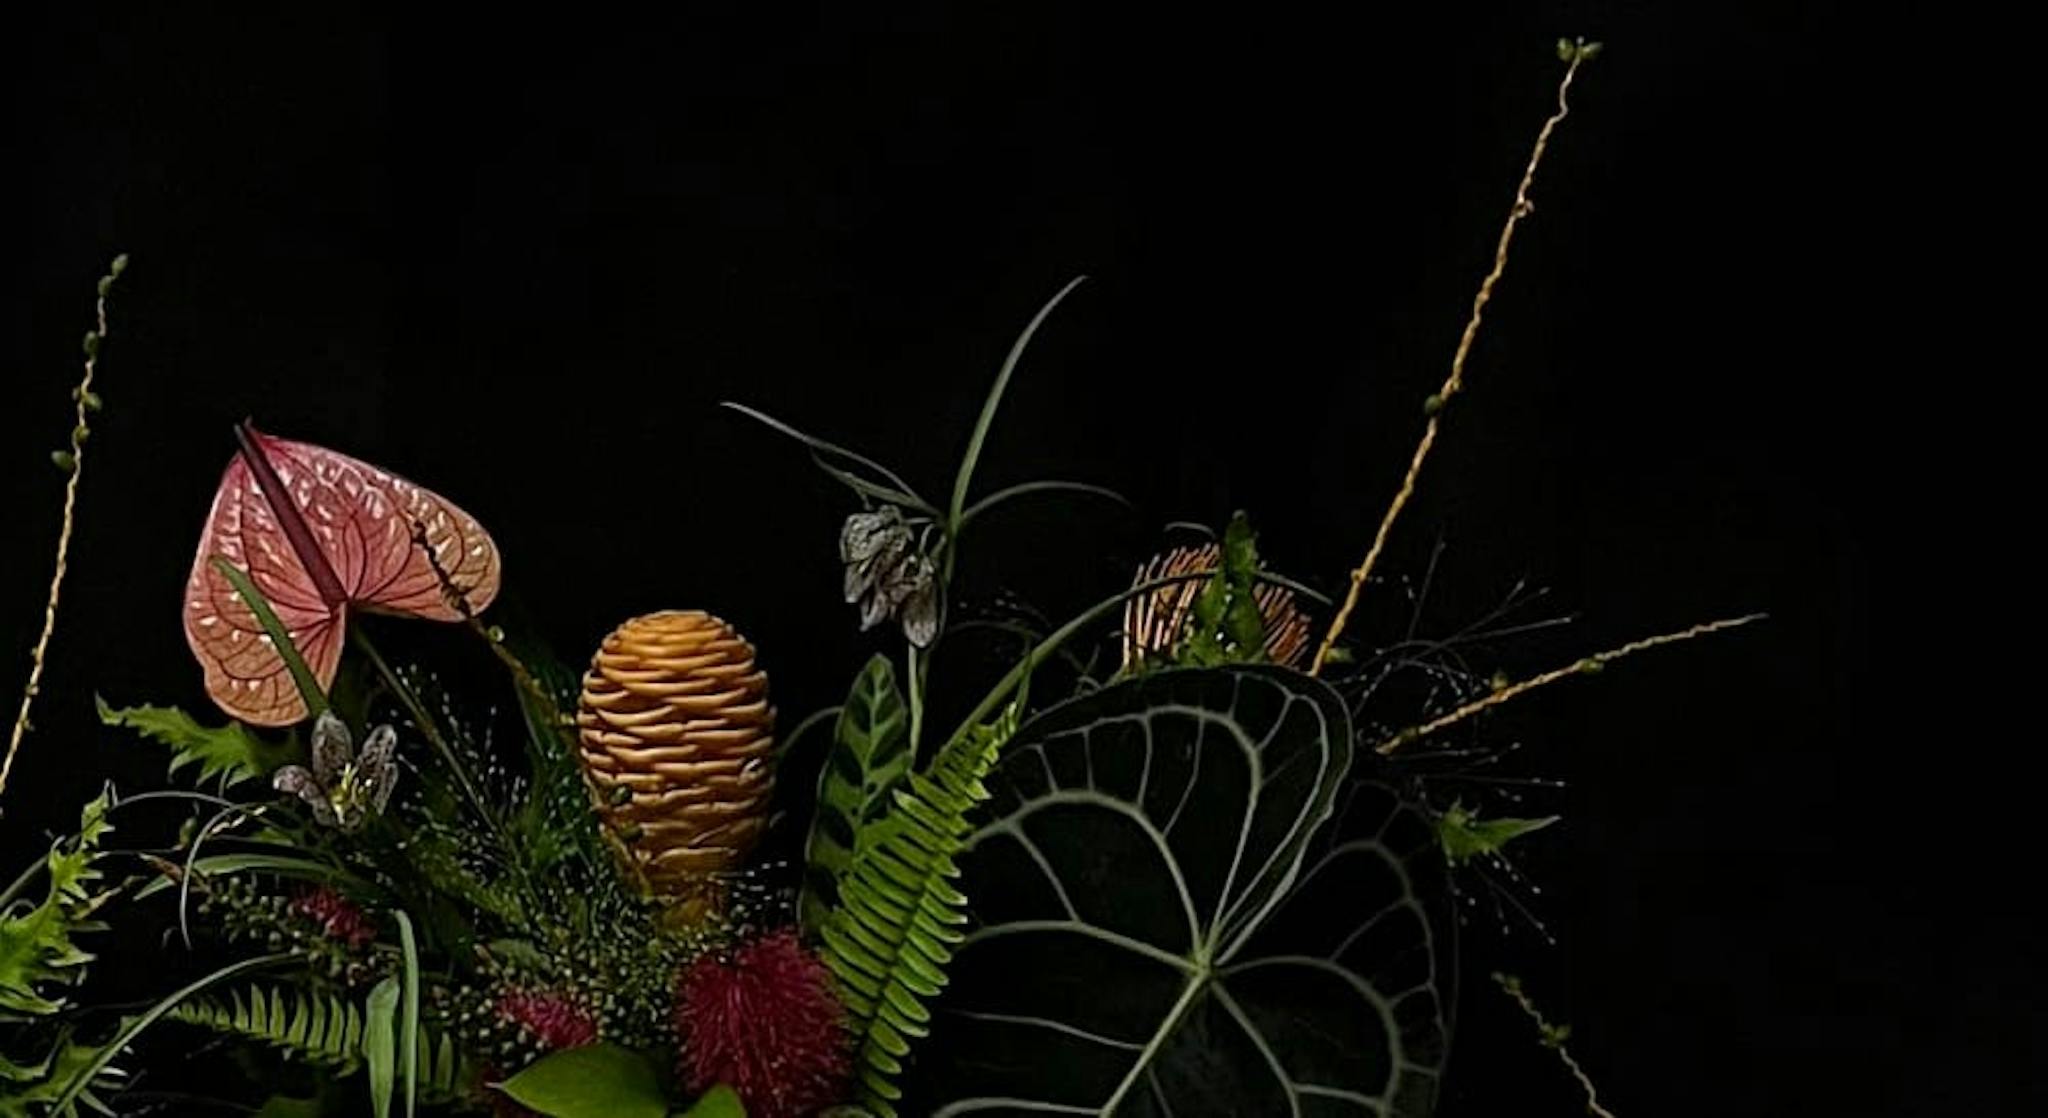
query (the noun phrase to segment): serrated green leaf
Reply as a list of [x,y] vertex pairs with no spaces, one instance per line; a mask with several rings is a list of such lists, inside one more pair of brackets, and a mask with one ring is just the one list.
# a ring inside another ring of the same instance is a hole
[[499,1086],[513,1100],[549,1118],[666,1118],[670,1110],[654,1068],[642,1055],[614,1044],[602,1043],[548,1053]]
[[112,794],[104,792],[82,808],[79,833],[53,843],[43,862],[45,889],[41,902],[29,907],[16,898],[32,882],[33,874],[27,874],[0,899],[0,1016],[46,1016],[58,1012],[65,1005],[55,988],[77,985],[83,978],[83,966],[94,958],[74,943],[73,935],[99,928],[91,919],[100,899],[91,888],[102,876],[96,864],[100,842],[112,829],[106,818]]
[[128,728],[173,750],[168,772],[172,775],[189,766],[197,766],[200,782],[218,778],[224,788],[253,779],[264,779],[284,764],[304,762],[304,748],[293,738],[278,743],[262,738],[239,721],[218,727],[204,727],[181,709],[147,705],[116,709],[98,696],[95,701],[102,725]]

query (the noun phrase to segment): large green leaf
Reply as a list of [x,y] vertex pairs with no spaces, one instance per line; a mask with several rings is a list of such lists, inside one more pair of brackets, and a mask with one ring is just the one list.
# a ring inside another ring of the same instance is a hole
[[[953,955],[950,986],[923,1060],[919,1114],[1422,1115],[1432,1107],[1449,1035],[1442,989],[1452,960],[1431,919],[1442,854],[1428,820],[1380,786],[1347,784],[1354,749],[1345,704],[1325,684],[1281,668],[1241,666],[1151,674],[1056,707],[1020,730],[989,779],[991,809],[958,858],[975,925]],[[1327,827],[1347,786],[1358,790],[1339,824]]]
[[806,848],[806,874],[799,907],[805,929],[815,930],[839,897],[839,883],[854,862],[856,852],[872,841],[872,824],[886,811],[890,792],[908,771],[912,759],[908,730],[908,712],[890,660],[879,653],[863,667],[837,720],[834,743],[820,773],[816,810]]
[[670,1109],[654,1068],[642,1055],[617,1045],[602,1043],[557,1051],[541,1058],[499,1086],[513,1100],[549,1118],[665,1118]]

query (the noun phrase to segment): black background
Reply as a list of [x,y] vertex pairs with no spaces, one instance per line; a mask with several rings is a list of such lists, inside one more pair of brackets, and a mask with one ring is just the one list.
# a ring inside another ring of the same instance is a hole
[[[205,706],[177,622],[181,583],[237,418],[386,465],[455,498],[490,527],[507,556],[507,595],[570,660],[621,618],[658,607],[709,607],[760,646],[787,718],[834,701],[870,647],[836,597],[835,530],[851,502],[788,444],[714,404],[735,397],[874,453],[938,494],[1013,333],[1071,275],[1093,276],[1052,319],[1024,364],[983,465],[986,484],[1062,475],[1114,485],[1137,505],[1022,504],[969,545],[968,594],[1019,593],[1058,618],[1116,588],[1169,522],[1251,509],[1275,565],[1331,588],[1358,557],[1411,451],[1557,78],[1556,35],[1604,38],[1543,173],[1460,401],[1384,570],[1412,580],[1439,538],[1446,548],[1423,629],[1444,632],[1530,579],[1576,626],[1485,652],[1514,674],[1705,618],[1765,609],[1767,626],[1663,652],[1532,698],[1497,733],[1526,742],[1524,770],[1567,778],[1566,822],[1531,855],[1556,950],[1474,929],[1474,964],[1522,970],[1620,1114],[1999,1112],[2040,1042],[2030,1023],[1996,1016],[2025,957],[1999,953],[2029,897],[1942,883],[1966,861],[1928,845],[1967,815],[1943,775],[1899,771],[1915,733],[1874,671],[1876,565],[1917,517],[1862,389],[1895,345],[1876,268],[1902,235],[1874,236],[1873,166],[1895,155],[1899,69],[1827,8],[1585,4],[1446,9],[1433,23],[1245,9],[1209,16],[959,5],[736,17],[545,15],[380,22],[324,11],[27,16],[5,47],[14,114],[1,163],[30,202],[10,208],[0,471],[9,555],[0,646],[25,649],[38,622],[61,481],[46,456],[63,438],[92,282],[115,250],[135,259],[116,296],[70,579],[44,694],[0,823],[9,865],[24,860],[102,779],[154,786],[161,758],[92,725],[90,695]],[[1574,1090],[1494,991],[1473,983],[1447,1114],[1574,1113]],[[1361,611],[1363,636],[1397,634],[1410,610],[1391,584]],[[117,969],[156,949],[139,931],[106,951]],[[385,626],[437,655],[469,648]]]

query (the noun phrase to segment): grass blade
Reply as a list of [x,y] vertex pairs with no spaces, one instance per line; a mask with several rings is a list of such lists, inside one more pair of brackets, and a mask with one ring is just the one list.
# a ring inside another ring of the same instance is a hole
[[301,696],[308,708],[308,717],[315,717],[328,708],[326,697],[317,679],[297,649],[289,634],[266,599],[248,576],[221,556],[215,555],[211,560],[214,567],[227,579],[251,610],[285,663]]
[[1036,314],[1014,342],[983,405],[956,477],[949,509],[948,535],[956,535],[960,526],[972,477],[995,415],[1015,368],[1036,332],[1053,310],[1087,277],[1076,276],[1050,299]]

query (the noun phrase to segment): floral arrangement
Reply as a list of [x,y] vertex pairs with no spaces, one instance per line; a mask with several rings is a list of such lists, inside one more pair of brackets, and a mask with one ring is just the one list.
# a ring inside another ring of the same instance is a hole
[[[1488,678],[1353,637],[1346,628],[1437,436],[1573,79],[1598,44],[1559,43],[1565,72],[1447,380],[1426,405],[1422,440],[1364,559],[1333,597],[1266,567],[1243,514],[1207,538],[1167,548],[1089,611],[1040,632],[957,725],[935,725],[928,683],[954,621],[952,571],[977,519],[1012,500],[1049,494],[1114,498],[1097,485],[1044,481],[979,493],[975,467],[1020,357],[1076,279],[1030,320],[996,375],[945,500],[933,500],[880,461],[741,405],[730,406],[795,442],[852,495],[838,538],[851,624],[900,628],[900,656],[877,655],[855,673],[844,704],[789,724],[752,643],[704,609],[667,609],[626,620],[573,667],[493,621],[502,558],[486,527],[442,495],[347,454],[241,426],[191,565],[182,621],[216,713],[101,702],[101,720],[161,744],[178,786],[126,796],[110,788],[0,898],[0,1117],[115,1111],[133,1053],[217,1039],[244,1046],[274,1093],[263,1115],[469,1111],[559,1116],[1007,1114],[1430,1114],[1438,1097],[1459,1005],[1456,904],[1463,876],[1554,819],[1495,815],[1442,794],[1443,733],[1525,693],[1631,653],[1748,620],[1712,623],[1604,652],[1529,679]],[[119,911],[223,962],[148,1006],[102,1009],[81,997],[92,945]],[[498,695],[456,694],[426,668],[388,661],[374,634],[408,620],[464,627],[505,678]],[[102,280],[71,446],[56,459],[69,478],[49,619],[55,619],[110,292],[124,259]],[[185,827],[159,854],[115,855],[105,841],[125,807],[148,800],[189,806]],[[756,853],[782,802],[805,803],[802,865],[762,863]],[[1496,976],[1584,1086],[1588,1110],[1608,1113],[1516,978]],[[813,803],[777,782],[798,751],[822,757]],[[1115,666],[1065,663],[1073,647],[1108,639]],[[41,644],[6,761],[19,749],[41,676]],[[1417,669],[1435,684],[1415,706],[1388,701]],[[507,717],[474,713],[509,694]]]

